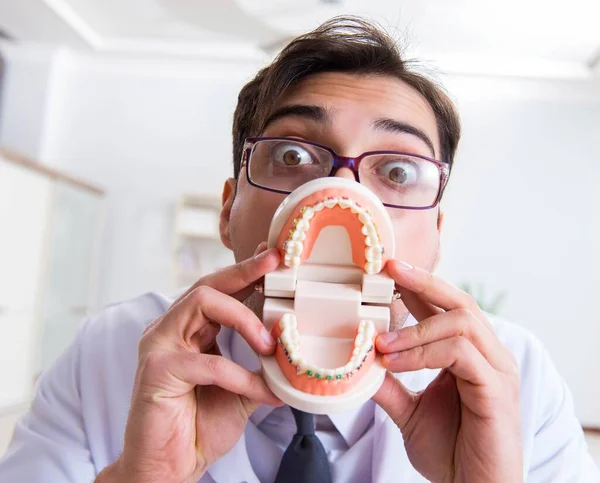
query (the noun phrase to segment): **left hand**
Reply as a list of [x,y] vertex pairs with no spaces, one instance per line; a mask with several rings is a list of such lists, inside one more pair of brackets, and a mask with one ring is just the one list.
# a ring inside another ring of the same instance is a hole
[[426,271],[392,260],[387,263],[387,271],[395,281],[404,303],[419,324],[378,336],[376,344],[384,365],[390,372],[404,372],[425,369],[443,369],[437,377],[423,392],[415,393],[409,390],[389,372],[381,388],[373,398],[390,416],[402,432],[407,454],[414,468],[432,482],[474,481],[497,482],[520,482],[523,478],[520,413],[520,381],[518,365],[512,353],[499,341],[486,317],[471,296]]

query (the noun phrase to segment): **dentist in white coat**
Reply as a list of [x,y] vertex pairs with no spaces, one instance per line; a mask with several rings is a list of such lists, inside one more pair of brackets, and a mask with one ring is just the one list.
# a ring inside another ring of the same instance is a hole
[[[274,396],[258,373],[257,353],[271,354],[276,344],[260,322],[262,296],[253,290],[255,283],[279,264],[279,252],[264,245],[273,212],[286,194],[307,179],[322,176],[342,176],[360,182],[382,197],[393,221],[398,258],[385,266],[403,297],[392,305],[392,331],[378,336],[376,345],[389,372],[375,398],[353,412],[314,417],[315,433],[326,452],[331,481],[357,483],[372,482],[585,482],[600,481],[600,476],[587,451],[582,430],[574,414],[570,393],[538,339],[517,325],[485,315],[471,297],[433,274],[438,261],[443,216],[439,204],[460,136],[459,120],[452,102],[436,84],[408,69],[391,38],[361,19],[336,19],[293,41],[272,64],[259,72],[241,91],[233,121],[234,177],[225,182],[220,226],[222,242],[233,250],[238,264],[204,277],[175,300],[152,293],[108,307],[84,322],[68,351],[41,377],[31,409],[17,425],[11,446],[0,462],[0,483],[124,482],[130,483],[249,482],[298,481],[297,475],[279,473],[281,458],[297,430],[290,409]],[[277,138],[284,148],[259,159],[243,146],[249,137]],[[369,165],[358,153],[395,152],[393,163]],[[335,153],[356,160],[342,167],[335,167]],[[317,156],[311,146],[319,146],[332,157]]]

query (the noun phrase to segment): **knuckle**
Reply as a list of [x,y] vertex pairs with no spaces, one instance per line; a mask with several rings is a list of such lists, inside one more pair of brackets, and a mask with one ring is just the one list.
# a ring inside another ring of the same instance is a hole
[[411,330],[413,333],[414,337],[417,341],[421,341],[426,340],[429,333],[429,328],[427,324],[419,323],[415,325],[414,325]]
[[206,357],[204,362],[205,368],[209,374],[211,374],[213,378],[218,378],[222,376],[224,371],[224,361],[223,357],[210,355]]
[[471,344],[464,336],[460,336],[453,338],[452,345],[455,352],[457,356],[461,354],[465,354],[470,348]]
[[236,264],[234,267],[235,268],[235,272],[241,281],[247,284],[253,281],[251,274],[252,263],[253,259],[249,259],[251,260],[246,260]]
[[191,297],[197,304],[201,306],[206,303],[207,300],[210,296],[211,288],[205,285],[202,285],[195,288],[191,293]]
[[465,307],[473,313],[479,306],[477,301],[472,294],[466,293],[463,296],[464,298],[462,302]]
[[424,346],[416,346],[411,350],[414,357],[419,361],[423,362],[425,359],[425,350]]
[[455,310],[456,320],[459,335],[463,336],[469,334],[471,329],[474,318],[474,314],[467,308],[462,307]]

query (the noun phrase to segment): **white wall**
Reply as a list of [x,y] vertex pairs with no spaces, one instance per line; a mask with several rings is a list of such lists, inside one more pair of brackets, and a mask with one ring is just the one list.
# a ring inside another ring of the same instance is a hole
[[600,386],[597,382],[600,369],[600,314],[596,308],[600,287],[600,133],[600,82],[467,78],[455,76],[446,80],[446,86],[457,96],[464,123],[464,134],[444,205],[446,213],[440,273],[456,283],[479,282],[484,284],[489,295],[504,291],[508,294],[502,315],[531,329],[544,342],[560,372],[567,379],[574,394],[578,416],[586,423],[600,425]]
[[[546,345],[574,393],[578,414],[584,423],[600,425],[600,385],[594,383],[600,370],[599,316],[593,305],[600,288],[600,223],[595,207],[600,206],[600,87],[597,82],[465,77],[454,75],[443,80],[458,101],[464,124],[464,135],[444,206],[446,213],[440,274],[455,283],[482,282],[489,293],[509,291],[502,315],[532,329]],[[63,55],[58,83],[53,84],[44,133],[43,160],[102,185],[108,190],[108,208],[100,286],[100,303],[107,303],[148,290],[169,290],[172,207],[179,193],[203,191],[219,195],[223,180],[231,174],[231,117],[239,88],[259,67],[253,64],[193,63],[143,60],[129,61]]]
[[232,172],[230,125],[237,94],[248,73],[249,68],[216,63],[196,64],[168,62],[155,63],[142,61],[134,63],[116,60],[93,60],[83,57],[72,57],[59,96],[62,100],[50,128],[45,161],[84,178],[93,180],[108,190],[108,203],[99,301],[107,303],[150,290],[170,291],[170,259],[172,247],[172,209],[181,192],[199,192],[220,195],[223,182]]

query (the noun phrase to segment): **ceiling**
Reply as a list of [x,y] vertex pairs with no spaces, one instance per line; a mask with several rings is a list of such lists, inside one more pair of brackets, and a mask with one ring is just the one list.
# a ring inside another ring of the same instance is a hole
[[240,61],[261,61],[271,56],[294,35],[312,28],[333,15],[348,14],[364,15],[379,22],[396,36],[411,54],[427,60],[444,69],[477,73],[489,72],[562,76],[585,76],[600,71],[600,2],[596,0],[508,0],[498,1],[476,0],[295,0],[0,0],[0,29],[17,40],[56,44],[89,51],[130,55],[160,55],[228,59]]

